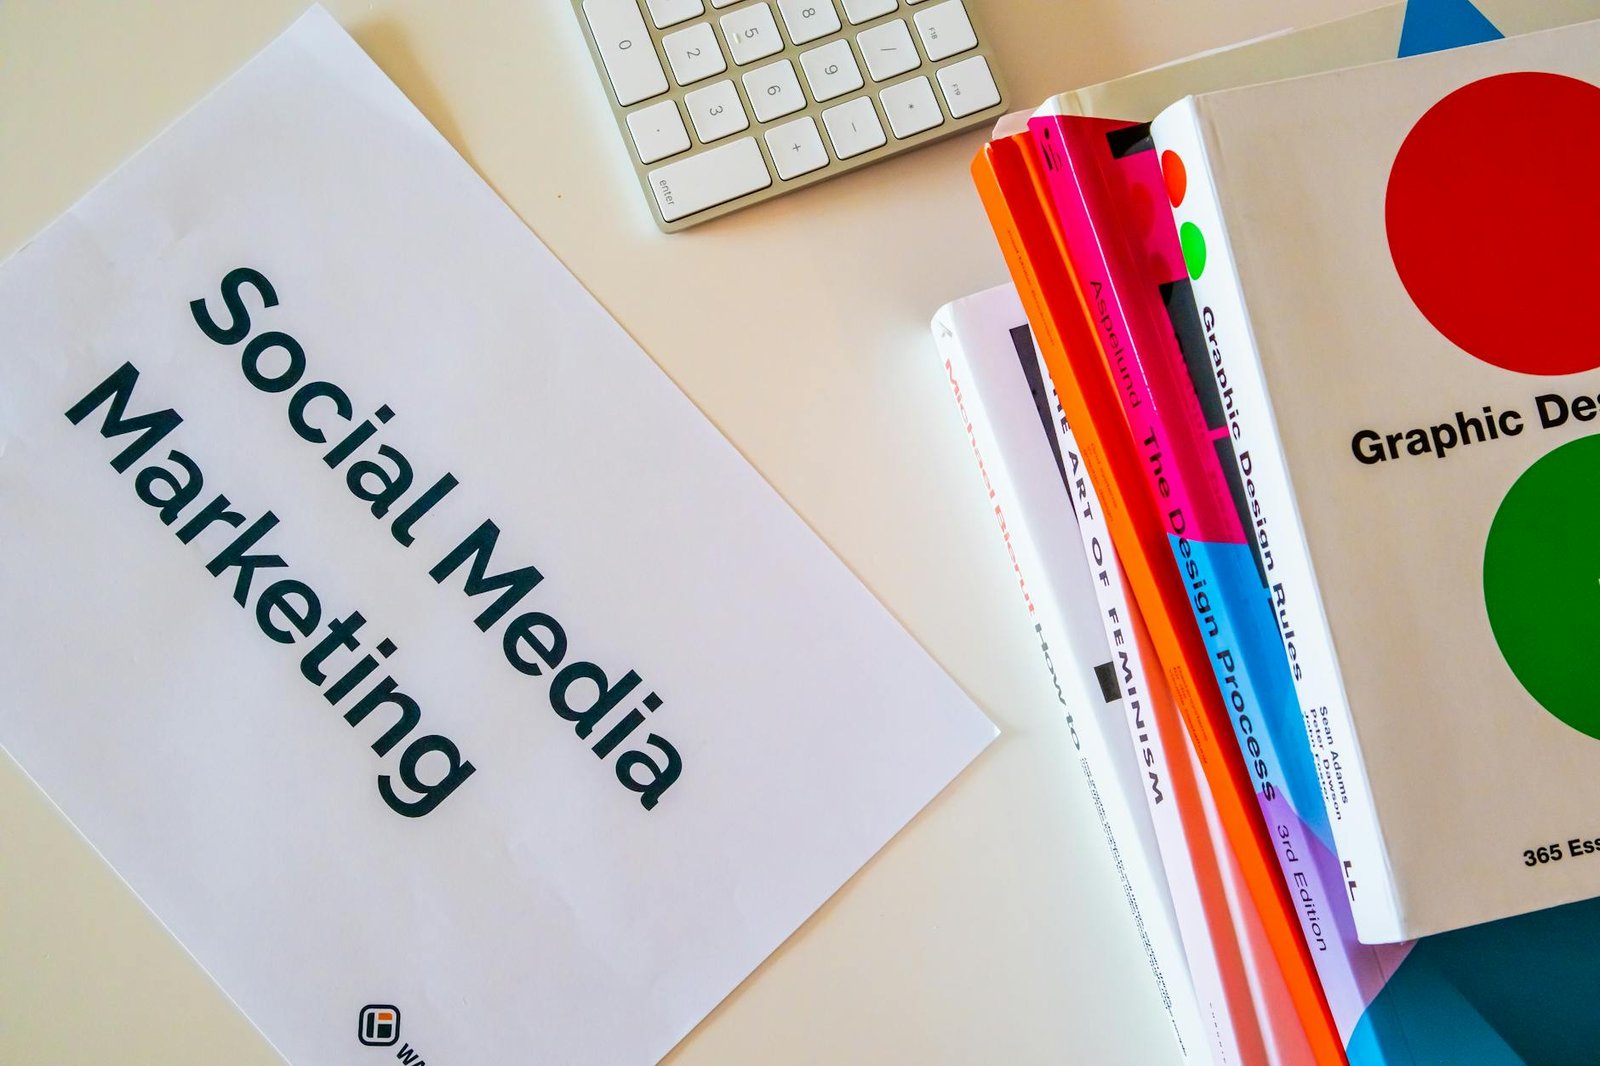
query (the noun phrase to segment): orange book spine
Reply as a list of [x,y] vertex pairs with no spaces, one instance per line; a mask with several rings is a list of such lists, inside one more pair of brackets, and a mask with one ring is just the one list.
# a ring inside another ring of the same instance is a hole
[[1219,816],[1264,931],[1318,1063],[1343,1064],[1345,1056],[1265,826],[1184,588],[1152,501],[1137,493],[1122,494],[1119,485],[1141,485],[1137,453],[1121,419],[1121,409],[1105,371],[1089,307],[1069,266],[1052,214],[1044,208],[1046,187],[1024,134],[989,142],[973,161],[972,173],[1055,386],[1138,605],[1143,612],[1168,685],[1191,736]]

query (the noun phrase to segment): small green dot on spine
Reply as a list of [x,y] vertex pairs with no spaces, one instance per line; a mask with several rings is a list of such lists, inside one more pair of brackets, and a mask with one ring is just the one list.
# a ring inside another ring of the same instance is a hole
[[1186,222],[1181,225],[1179,234],[1182,253],[1191,280],[1199,280],[1205,268],[1207,256],[1206,242],[1200,229],[1193,222]]

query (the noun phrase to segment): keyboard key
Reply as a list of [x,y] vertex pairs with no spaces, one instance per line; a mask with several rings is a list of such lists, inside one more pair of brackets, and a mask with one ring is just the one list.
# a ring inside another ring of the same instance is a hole
[[748,128],[749,121],[736,88],[731,80],[725,80],[687,94],[684,101],[700,140],[708,143]]
[[735,3],[739,2],[739,0],[711,0],[712,7],[716,9],[720,9],[728,7]]
[[932,87],[926,77],[918,77],[882,90],[879,95],[885,115],[896,138],[903,139],[943,124],[944,119]]
[[857,42],[869,73],[874,81],[882,81],[913,70],[922,62],[904,20],[897,19],[861,32],[857,37]]
[[668,85],[636,0],[582,0],[584,13],[619,105],[625,107],[668,91]]
[[858,25],[894,11],[897,6],[896,0],[842,0],[847,18],[852,25]]
[[659,29],[664,29],[702,14],[704,10],[702,0],[646,0],[654,25]]
[[688,85],[723,72],[727,66],[710,23],[702,22],[663,37],[662,44],[678,84]]
[[841,161],[886,144],[886,138],[870,98],[862,97],[823,111],[822,118],[836,154]]
[[807,105],[793,66],[789,60],[781,60],[742,75],[746,95],[758,121],[766,122],[802,109]]
[[800,59],[814,98],[820,103],[858,89],[864,84],[848,41],[840,39],[800,55]]
[[795,45],[801,45],[836,32],[841,28],[837,13],[833,5],[833,0],[777,0],[790,36]]
[[824,167],[830,160],[814,121],[809,116],[797,120],[768,130],[764,135],[775,166],[781,179],[787,180]]
[[935,6],[917,12],[914,17],[928,59],[936,62],[976,47],[977,41],[962,0],[945,0]]
[[937,71],[937,76],[952,118],[959,119],[993,106],[1000,102],[1000,95],[984,56],[976,56]]
[[664,221],[672,222],[771,186],[772,179],[754,137],[745,137],[648,172],[649,182]]
[[770,9],[767,3],[759,3],[722,16],[720,21],[735,63],[743,65],[779,52],[784,46]]
[[647,165],[689,149],[691,142],[676,104],[669,99],[629,113],[626,120],[637,150],[640,162]]

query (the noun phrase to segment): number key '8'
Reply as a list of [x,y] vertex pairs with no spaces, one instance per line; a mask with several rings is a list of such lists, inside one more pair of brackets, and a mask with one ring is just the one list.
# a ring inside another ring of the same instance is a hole
[[798,46],[840,31],[841,25],[832,0],[777,0],[791,39]]

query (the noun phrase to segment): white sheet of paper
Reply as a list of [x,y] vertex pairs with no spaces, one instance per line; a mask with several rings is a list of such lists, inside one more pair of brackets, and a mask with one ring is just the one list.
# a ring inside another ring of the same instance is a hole
[[[323,11],[313,11],[3,266],[0,280],[0,741],[288,1059],[302,1063],[390,1061],[401,1048],[438,1063],[639,1063],[660,1058],[987,744],[994,728]],[[386,680],[415,703],[414,723],[392,702],[346,720]],[[570,720],[599,697],[598,673],[618,701],[590,731]],[[249,552],[284,561],[229,567],[228,546],[260,532]],[[456,483],[412,524],[402,517],[448,472]],[[182,421],[166,431],[116,424],[170,408]],[[220,493],[236,516],[204,526],[199,517]],[[365,422],[375,430],[343,458],[338,446]],[[403,459],[414,479],[384,506]],[[531,566],[521,585],[492,579]]]

